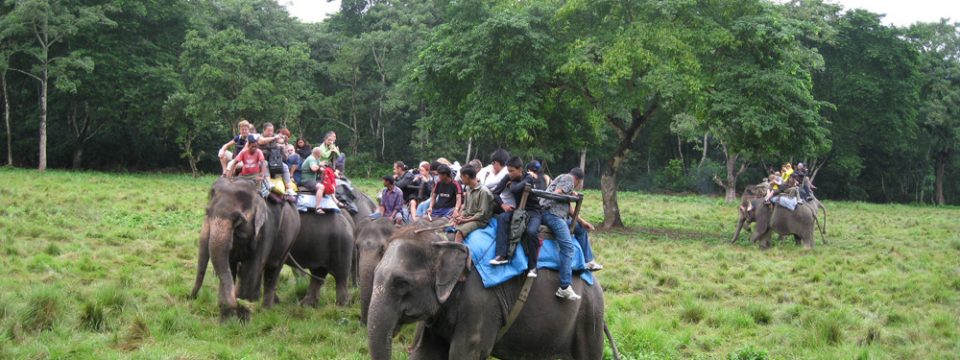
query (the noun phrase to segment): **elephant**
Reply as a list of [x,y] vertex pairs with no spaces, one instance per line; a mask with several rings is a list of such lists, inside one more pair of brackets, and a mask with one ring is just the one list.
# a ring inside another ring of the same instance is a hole
[[[591,287],[575,275],[572,287],[583,297],[576,301],[558,299],[554,293],[559,283],[558,272],[542,269],[530,290],[528,302],[505,335],[498,339],[498,333],[518,295],[526,278],[521,276],[491,289],[484,288],[479,273],[469,265],[469,250],[465,245],[444,240],[439,234],[412,226],[400,229],[392,236],[374,275],[374,290],[371,300],[367,325],[370,355],[374,360],[390,359],[393,334],[401,325],[421,321],[410,354],[410,359],[484,359],[490,356],[506,359],[600,359],[603,353],[603,292],[598,280]],[[505,303],[501,303],[498,294],[502,293]],[[457,281],[467,272],[463,281]]]
[[[285,259],[300,230],[300,220],[294,207],[287,203],[269,203],[260,196],[255,182],[245,179],[220,178],[212,186],[200,237],[196,279],[190,298],[195,299],[203,283],[207,265],[211,259],[220,282],[219,303],[221,321],[235,316],[245,321],[249,319],[249,310],[237,304],[237,298],[255,301],[261,296],[261,282],[263,286],[263,308],[269,308],[275,303],[277,281]],[[239,285],[235,283],[239,276]]]
[[[750,232],[750,225],[756,221],[756,210],[763,201],[767,188],[760,185],[748,185],[745,189],[741,197],[741,201],[738,210],[738,220],[734,234],[730,243],[736,243],[740,236],[741,230],[746,227]],[[823,204],[816,198],[811,198],[808,203],[816,204],[815,212],[822,210],[824,213],[824,223],[821,232],[826,233],[826,214],[827,210]],[[778,239],[782,242],[784,238],[784,234],[780,234]]]
[[764,205],[762,199],[753,200],[753,218],[757,224],[751,236],[751,241],[759,242],[762,249],[770,248],[770,241],[773,232],[783,235],[793,235],[798,244],[802,244],[807,249],[812,249],[815,241],[815,235],[814,226],[821,226],[818,222],[818,208],[824,209],[824,226],[819,229],[823,235],[826,222],[826,208],[817,200],[806,201],[802,204],[798,204],[794,211],[775,205]]
[[301,224],[299,235],[290,250],[287,264],[295,268],[302,268],[310,271],[311,277],[308,293],[301,301],[302,305],[315,306],[318,300],[318,293],[325,281],[327,274],[332,275],[336,282],[336,305],[345,306],[349,301],[348,281],[350,277],[354,248],[354,236],[352,219],[346,213],[329,213],[325,214],[305,213],[300,213],[299,219]]
[[369,304],[373,289],[373,284],[374,272],[382,257],[388,240],[395,231],[396,227],[391,219],[385,218],[380,218],[375,220],[367,219],[363,219],[356,237],[356,246],[358,262],[358,271],[357,275],[359,282],[361,309],[361,323],[366,324]]

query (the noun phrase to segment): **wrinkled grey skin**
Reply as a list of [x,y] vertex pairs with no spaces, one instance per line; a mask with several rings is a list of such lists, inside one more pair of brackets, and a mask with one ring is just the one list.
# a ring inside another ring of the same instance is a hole
[[[261,293],[261,281],[263,288],[263,307],[270,308],[276,300],[276,285],[283,262],[300,229],[300,220],[295,209],[289,204],[269,204],[257,193],[255,184],[250,180],[219,178],[212,187],[200,238],[196,281],[190,297],[195,299],[202,285],[208,261],[211,260],[220,283],[218,299],[222,321],[235,316],[243,320],[249,319],[249,310],[237,304],[237,298],[253,301],[259,300]],[[238,276],[240,283],[236,284]]]
[[[301,229],[297,238],[290,250],[290,256],[306,270],[317,278],[311,277],[309,289],[305,297],[300,301],[302,305],[315,306],[318,301],[318,293],[325,281],[316,278],[324,279],[329,274],[333,276],[336,282],[336,302],[338,306],[345,306],[349,301],[348,280],[350,276],[354,245],[353,223],[346,212],[319,215],[314,213],[300,213]],[[288,259],[286,263],[298,271],[293,261]]]
[[[410,355],[410,359],[484,359],[493,356],[503,359],[596,359],[602,358],[603,334],[603,295],[599,281],[590,287],[575,275],[572,287],[584,298],[577,301],[562,300],[554,296],[560,278],[555,271],[542,270],[531,291],[527,304],[507,334],[497,343],[496,336],[509,311],[501,308],[495,289],[485,289],[475,268],[461,284],[458,279],[467,266],[468,250],[465,245],[440,240],[439,236],[431,232],[416,235],[404,228],[393,236],[376,271],[368,321],[368,341],[371,357],[376,360],[390,359],[392,339],[396,330],[404,324],[421,321]],[[512,306],[525,278],[518,277],[502,285]]]
[[366,324],[369,304],[372,293],[373,285],[374,272],[382,257],[388,240],[394,232],[396,228],[391,219],[381,218],[376,220],[364,219],[361,224],[359,231],[356,237],[357,241],[358,263],[358,276],[360,293],[361,309],[361,323]]
[[368,196],[355,188],[354,191],[358,213],[352,215],[354,226],[355,241],[354,256],[350,280],[353,285],[359,287],[358,277],[360,273],[359,257],[360,253],[359,235],[361,230],[365,223],[369,222],[369,216],[377,211],[377,204]]
[[794,211],[774,205],[764,205],[762,199],[753,201],[754,215],[756,226],[751,236],[751,241],[759,242],[762,249],[770,248],[770,240],[774,232],[781,235],[793,235],[798,245],[802,244],[806,249],[812,249],[815,242],[817,209],[823,206],[817,201],[811,201],[798,205]]

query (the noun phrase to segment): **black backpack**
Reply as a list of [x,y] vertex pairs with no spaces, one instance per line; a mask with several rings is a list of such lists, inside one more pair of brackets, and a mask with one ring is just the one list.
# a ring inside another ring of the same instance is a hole
[[268,152],[267,157],[268,168],[271,174],[278,173],[282,173],[285,161],[283,152],[279,148],[275,147],[271,147]]

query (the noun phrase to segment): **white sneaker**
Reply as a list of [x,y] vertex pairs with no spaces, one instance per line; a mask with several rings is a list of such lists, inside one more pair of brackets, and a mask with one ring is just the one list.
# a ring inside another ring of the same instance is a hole
[[603,269],[603,266],[600,264],[595,262],[595,261],[591,261],[586,264],[585,263],[585,268],[590,271],[598,271]]
[[572,288],[572,286],[568,286],[567,289],[559,288],[558,289],[556,293],[557,297],[566,299],[571,300],[578,300],[582,297],[577,294],[576,294]]
[[537,271],[536,269],[532,269],[527,272],[527,277],[530,278],[536,278],[537,276]]
[[497,256],[497,257],[489,261],[489,264],[492,265],[500,265],[505,264],[509,262],[508,260],[500,256]]

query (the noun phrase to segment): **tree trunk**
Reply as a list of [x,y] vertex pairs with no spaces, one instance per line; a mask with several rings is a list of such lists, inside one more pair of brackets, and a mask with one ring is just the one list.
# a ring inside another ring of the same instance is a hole
[[[618,188],[618,182],[617,177],[619,168],[619,164],[613,166],[608,166],[604,171],[601,177],[601,190],[602,194],[604,218],[603,227],[607,229],[618,227],[625,227],[620,214],[617,194]],[[618,163],[622,161],[622,156],[614,156],[613,163]]]
[[945,169],[949,154],[949,153],[945,148],[936,154],[936,160],[935,197],[936,204],[941,205],[946,205],[943,189],[943,181],[945,174]]
[[80,170],[82,165],[82,159],[84,143],[78,143],[74,150],[72,161],[72,169],[76,170]]
[[44,65],[41,83],[40,114],[39,135],[39,160],[38,169],[40,172],[44,172],[47,166],[47,153],[46,149],[47,135],[46,127],[47,113],[48,76],[47,67]]
[[586,161],[586,152],[587,152],[586,148],[582,148],[580,156],[580,167],[586,174],[586,167],[585,169]]
[[7,148],[7,166],[13,166],[12,155],[12,140],[10,118],[10,108],[8,94],[7,92],[6,73],[5,71],[0,73],[0,88],[2,88],[2,96],[4,100],[4,118],[5,122],[7,139],[6,138]]
[[468,140],[468,146],[466,152],[466,157],[464,163],[465,164],[469,163],[472,150],[472,137],[469,137]]
[[737,177],[735,173],[735,169],[737,158],[737,156],[729,156],[729,154],[726,158],[726,173],[725,190],[726,188],[725,200],[727,203],[737,201],[736,188]]
[[697,168],[701,168],[707,158],[708,153],[708,149],[709,133],[705,133],[704,136],[703,141],[703,145],[702,156],[700,161]]

